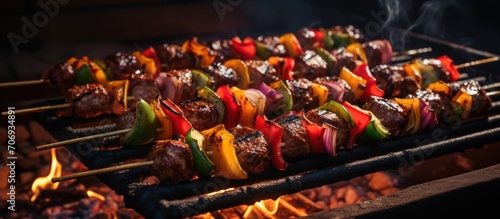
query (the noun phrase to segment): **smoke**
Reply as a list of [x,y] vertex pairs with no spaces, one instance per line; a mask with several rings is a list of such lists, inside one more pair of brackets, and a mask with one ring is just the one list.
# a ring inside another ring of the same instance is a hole
[[[459,24],[468,18],[468,14],[462,0],[435,0],[421,1],[403,0],[399,1],[389,0],[378,0],[378,4],[386,11],[386,18],[382,26],[385,31],[386,29],[389,36],[387,38],[400,49],[405,49],[406,32],[415,31],[430,36],[441,38],[449,38],[456,35],[459,29]],[[403,30],[403,35],[399,32],[394,31],[394,29]]]

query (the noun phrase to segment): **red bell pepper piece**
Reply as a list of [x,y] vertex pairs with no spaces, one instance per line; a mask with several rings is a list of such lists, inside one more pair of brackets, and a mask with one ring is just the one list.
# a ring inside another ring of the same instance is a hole
[[311,29],[312,33],[313,31],[315,35],[314,36],[315,41],[317,42],[319,47],[324,48],[324,45],[323,40],[325,37],[325,33],[317,29]]
[[282,155],[281,146],[281,141],[284,130],[283,127],[278,124],[277,123],[267,119],[264,115],[258,115],[255,120],[254,128],[262,132],[271,149],[272,160],[272,164],[276,169],[281,170],[285,170],[288,164],[284,159]]
[[143,55],[154,60],[156,66],[157,72],[156,71],[156,76],[158,76],[161,71],[162,67],[161,68],[161,63],[157,54],[154,48],[150,46],[143,51]]
[[356,126],[351,129],[350,132],[349,138],[347,143],[346,143],[348,148],[352,148],[356,139],[364,130],[369,123],[371,119],[371,116],[365,113],[347,102],[342,102],[342,104],[347,110],[350,114],[354,120]]
[[450,76],[451,82],[454,82],[458,80],[460,76],[460,74],[454,63],[452,59],[445,55],[435,58],[440,61],[441,61],[442,66],[450,73]]
[[226,86],[221,86],[217,88],[216,93],[221,98],[225,105],[226,109],[223,123],[224,123],[226,129],[230,129],[238,125],[240,116],[242,110],[242,106],[238,101],[236,97],[231,91],[231,89],[229,85],[224,85]]
[[293,71],[295,64],[295,59],[293,58],[283,57],[271,56],[273,57],[269,57],[267,61],[276,68],[279,75],[281,75],[281,80],[285,81],[288,80],[293,80]]
[[250,60],[255,59],[256,55],[256,49],[255,44],[252,38],[248,37],[244,37],[243,41],[238,37],[237,36],[232,38],[232,43],[233,47],[237,54],[239,54],[243,60]]
[[303,124],[306,130],[310,152],[314,154],[320,154],[325,152],[325,147],[323,139],[325,128],[317,124],[312,122],[305,117],[303,115]]
[[367,64],[363,63],[359,65],[353,70],[353,73],[363,78],[367,81],[365,90],[362,95],[360,99],[360,100],[364,102],[369,100],[371,95],[372,96],[383,97],[384,95],[384,91],[380,89],[377,85],[375,77],[372,75]]
[[186,136],[188,132],[192,127],[191,123],[188,121],[180,107],[170,100],[170,99],[167,98],[160,100],[161,107],[162,109],[165,113],[171,120],[173,125],[172,130],[173,128],[173,134],[179,134],[183,136]]

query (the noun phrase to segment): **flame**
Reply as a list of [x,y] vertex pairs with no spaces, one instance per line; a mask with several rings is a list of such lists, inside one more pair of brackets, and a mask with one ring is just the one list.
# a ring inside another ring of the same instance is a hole
[[55,182],[54,184],[51,180],[52,178],[61,176],[62,170],[62,165],[58,162],[56,154],[56,149],[52,147],[51,152],[51,159],[52,159],[50,172],[47,176],[43,177],[38,177],[33,183],[31,189],[33,193],[33,195],[30,200],[35,201],[39,194],[40,194],[41,190],[48,189],[57,189],[60,182]]
[[251,213],[254,209],[255,208],[261,212],[266,215],[275,215],[278,210],[278,209],[280,202],[280,198],[279,198],[275,200],[270,199],[258,201],[259,202],[254,203],[254,205],[248,207],[244,214],[243,213],[243,218],[248,218],[252,217],[250,215]]
[[89,198],[96,198],[102,201],[105,201],[105,197],[102,195],[98,193],[94,192],[90,190],[87,190],[87,194]]

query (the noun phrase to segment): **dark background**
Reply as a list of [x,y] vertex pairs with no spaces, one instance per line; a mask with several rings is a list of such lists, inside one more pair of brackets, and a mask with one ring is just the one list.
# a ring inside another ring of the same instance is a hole
[[[180,44],[188,38],[196,36],[202,39],[231,37],[235,35],[242,36],[251,36],[292,32],[302,27],[328,27],[339,24],[343,25],[352,24],[364,32],[368,38],[389,38],[396,49],[403,50],[408,48],[406,37],[385,27],[389,27],[412,31],[496,54],[500,54],[500,28],[498,24],[500,11],[488,1],[449,0],[418,1],[362,0],[336,1],[318,0],[314,1],[298,0],[281,1],[277,0],[219,0],[215,1],[189,0],[185,1],[167,0],[127,0],[119,1],[107,0],[95,1],[59,0],[58,9],[42,26],[36,27],[36,33],[29,37],[24,36],[22,31],[26,23],[23,17],[32,22],[34,16],[44,11],[40,3],[57,3],[57,0],[26,0],[22,1],[3,1],[0,5],[0,32],[1,36],[0,65],[0,81],[7,81],[37,79],[45,68],[73,56],[77,57],[85,55],[90,57],[101,58],[115,52],[130,52],[143,49],[147,46],[162,43]],[[8,38],[9,32],[25,38],[27,42],[20,45],[17,53]],[[221,20],[214,4],[224,5],[227,9]]]

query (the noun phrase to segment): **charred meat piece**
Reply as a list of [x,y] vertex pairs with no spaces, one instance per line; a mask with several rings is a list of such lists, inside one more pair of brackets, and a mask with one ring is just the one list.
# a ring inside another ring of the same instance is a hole
[[190,148],[184,141],[168,139],[170,140],[160,140],[152,147],[148,160],[154,161],[151,169],[151,173],[158,178],[161,184],[175,184],[180,182],[187,181],[194,177],[195,173],[194,168],[194,159]]
[[87,118],[94,117],[105,114],[111,114],[114,100],[113,94],[108,92],[103,85],[99,84],[86,84],[88,85],[75,86],[67,91],[66,96],[66,102],[72,104],[72,110],[71,115],[78,117]]
[[75,77],[73,66],[66,62],[62,62],[58,64],[49,68],[44,71],[41,78],[47,83],[50,84],[58,86],[65,90],[73,85]]
[[302,115],[294,112],[289,112],[278,117],[273,120],[284,128],[284,132],[282,138],[282,143],[284,144],[282,147],[282,153],[285,159],[291,160],[299,158],[305,155],[309,154],[309,148],[308,144],[306,140],[306,131],[302,119]]
[[132,96],[135,97],[135,100],[129,100],[128,105],[133,108],[135,107],[135,101],[139,99],[143,99],[145,101],[149,103],[152,99],[159,95],[160,95],[160,90],[156,84],[155,80],[152,75],[146,74],[132,74],[128,75],[124,78],[129,80],[128,96]]
[[262,81],[266,84],[271,84],[269,83],[277,81],[280,79],[278,75],[276,70],[269,62],[260,60],[248,60],[243,62],[248,66],[248,70],[250,75],[251,81],[250,87],[254,88],[258,88]]
[[237,58],[237,55],[232,46],[232,40],[228,39],[217,39],[215,40],[209,41],[204,43],[208,48],[217,53],[214,62],[220,62],[222,63],[227,60],[233,58]]
[[384,64],[388,64],[392,58],[392,47],[388,40],[375,40],[373,41],[367,42],[362,44],[362,46],[367,58],[368,58],[368,62],[369,68],[373,68],[378,65]]
[[136,112],[134,109],[130,109],[130,108],[127,110],[122,114],[117,117],[116,122],[116,129],[119,130],[131,128],[134,124],[136,116]]
[[311,50],[318,46],[314,44],[316,43],[316,41],[315,36],[316,38],[316,34],[310,29],[305,27],[300,29],[295,34],[295,35],[299,42],[303,50]]
[[227,131],[233,134],[235,138],[234,145],[239,163],[244,170],[249,173],[254,174],[262,173],[264,171],[268,168],[271,160],[270,147],[266,140],[261,132],[249,127],[237,126]]
[[334,35],[345,34],[347,34],[350,38],[351,42],[348,43],[362,43],[365,41],[364,36],[360,30],[354,26],[352,25],[347,25],[345,26],[341,25],[337,25],[330,28],[330,29]]
[[345,52],[345,48],[339,48],[332,53],[336,58],[336,62],[333,68],[332,67],[332,72],[328,75],[331,76],[339,76],[342,69],[344,67],[352,71],[356,68],[357,64],[356,63],[356,59],[352,53]]
[[181,95],[178,95],[180,98],[179,102],[182,102],[197,97],[197,90],[196,84],[194,81],[194,77],[192,71],[188,69],[183,69],[181,70],[173,70],[169,72],[170,74],[174,75],[180,84],[181,88]]
[[384,126],[388,128],[392,136],[400,136],[404,130],[405,127],[408,121],[408,115],[401,106],[392,100],[383,98],[377,97],[372,96],[369,101],[365,103],[362,107],[364,109],[370,111],[381,121]]
[[165,72],[176,69],[191,69],[196,67],[196,60],[194,55],[190,52],[182,49],[182,47],[175,45],[162,44],[156,47],[155,49],[158,55],[162,67],[162,71]]
[[384,91],[387,98],[397,97],[401,98],[414,93],[421,88],[417,81],[412,77],[408,76],[404,78],[405,72],[402,66],[387,65],[383,64],[384,65],[378,65],[371,69],[371,74],[375,77],[379,87]]
[[318,102],[317,97],[313,95],[311,85],[312,87],[312,82],[305,78],[300,78],[295,80],[285,82],[292,95],[293,110],[302,110],[308,111],[314,108],[318,107]]
[[284,46],[280,42],[280,40],[278,36],[260,36],[257,38],[257,42],[262,44],[270,53],[270,56],[282,56],[280,57],[286,56],[286,50]]
[[193,99],[191,100],[185,101],[180,104],[180,106],[185,116],[191,124],[196,130],[203,130],[214,127],[217,124],[218,116],[217,110],[213,104],[204,100],[200,99]]
[[479,115],[486,112],[490,110],[492,106],[492,101],[490,97],[486,93],[486,92],[477,81],[469,80],[469,81],[457,83],[451,83],[450,86],[453,96],[460,90],[464,91],[472,97],[472,103],[470,113],[471,116],[475,115]]
[[347,141],[350,135],[350,133],[349,135],[350,129],[347,124],[343,119],[339,118],[337,114],[329,111],[327,110],[321,110],[315,109],[308,111],[306,114],[306,118],[315,123],[319,125],[325,124],[325,123],[330,125],[337,129],[338,130],[337,137],[337,145],[340,146],[344,145]]
[[[418,90],[413,94],[408,95],[408,98],[418,98],[422,100],[431,106],[431,108],[435,113],[439,121],[443,116],[446,111],[451,111],[450,99],[447,97],[443,97],[440,95],[431,91],[432,90],[425,89],[427,90]],[[445,100],[442,99],[445,98]]]
[[217,87],[225,85],[233,86],[237,86],[239,79],[239,77],[236,71],[231,68],[226,67],[221,63],[214,63],[214,64],[204,67],[201,69],[211,77],[214,83],[214,86]]
[[300,78],[306,78],[310,80],[314,80],[315,78],[327,76],[327,65],[326,61],[313,50],[307,50],[301,55],[295,58],[295,64],[294,69],[295,77]]
[[104,62],[112,74],[115,80],[119,80],[123,79],[127,76],[125,75],[134,74],[142,74],[141,67],[138,62],[136,57],[134,55],[125,53],[118,52],[118,53],[113,54],[106,57],[105,56]]

